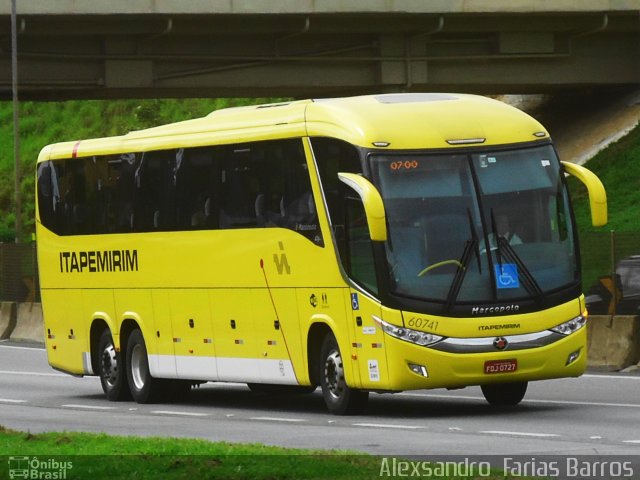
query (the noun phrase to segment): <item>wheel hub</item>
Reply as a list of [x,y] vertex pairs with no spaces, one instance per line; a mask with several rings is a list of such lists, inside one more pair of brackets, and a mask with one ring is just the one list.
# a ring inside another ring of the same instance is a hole
[[102,363],[102,371],[104,378],[110,386],[114,386],[117,382],[118,372],[117,355],[113,344],[108,344],[105,348],[102,354],[101,365]]
[[342,395],[344,388],[344,374],[342,361],[339,352],[333,351],[328,356],[325,362],[324,375],[325,379],[325,383],[328,388],[329,392],[333,397],[337,398]]
[[135,345],[132,350],[130,363],[131,373],[132,379],[137,390],[141,390],[145,386],[146,380],[146,372],[144,355],[144,351],[140,345]]

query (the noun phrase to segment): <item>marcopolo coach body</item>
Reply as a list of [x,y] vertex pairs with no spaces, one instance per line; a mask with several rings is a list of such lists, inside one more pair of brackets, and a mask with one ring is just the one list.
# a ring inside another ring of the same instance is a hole
[[330,411],[340,414],[362,411],[370,392],[481,385],[489,403],[516,404],[524,397],[527,381],[580,375],[586,366],[586,313],[581,288],[577,237],[564,174],[575,174],[588,187],[594,224],[606,224],[606,197],[600,181],[584,167],[560,162],[546,130],[530,116],[500,102],[477,96],[445,94],[389,94],[337,99],[309,100],[219,110],[202,118],[111,137],[55,144],[43,148],[38,161],[37,198],[38,250],[48,357],[52,367],[78,375],[99,375],[107,398],[150,402],[205,381],[247,382],[252,390],[312,392],[319,385]]

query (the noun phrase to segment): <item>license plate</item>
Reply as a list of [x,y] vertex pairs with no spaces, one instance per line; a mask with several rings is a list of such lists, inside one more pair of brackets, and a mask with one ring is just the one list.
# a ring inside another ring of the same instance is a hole
[[486,361],[484,364],[484,373],[487,374],[509,373],[517,371],[517,359],[508,359],[506,360],[498,360]]

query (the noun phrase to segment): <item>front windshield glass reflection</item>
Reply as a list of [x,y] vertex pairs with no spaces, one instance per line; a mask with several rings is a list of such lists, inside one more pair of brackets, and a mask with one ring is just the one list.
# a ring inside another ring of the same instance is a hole
[[566,190],[560,176],[560,166],[551,145],[531,148],[471,154],[431,155],[377,155],[371,157],[373,178],[384,199],[389,231],[386,252],[392,292],[399,295],[448,303],[461,302],[486,302],[535,297],[575,282],[577,275],[573,236]]

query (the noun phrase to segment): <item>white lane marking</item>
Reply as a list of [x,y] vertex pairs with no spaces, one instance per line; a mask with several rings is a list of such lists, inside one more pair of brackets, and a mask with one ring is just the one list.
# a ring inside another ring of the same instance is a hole
[[29,402],[27,400],[13,399],[0,398],[0,403],[17,403],[15,404],[21,403],[25,403]]
[[480,431],[479,433],[495,435],[519,436],[523,437],[546,438],[560,437],[560,435],[556,434],[537,433],[525,432],[501,431]]
[[187,416],[200,417],[208,416],[208,414],[204,413],[189,412],[183,411],[158,410],[154,411],[151,411],[152,414],[167,415]]
[[415,426],[392,424],[365,423],[354,423],[353,426],[361,427],[374,428],[378,428],[401,429],[420,429],[425,428],[420,426]]
[[60,377],[82,379],[100,379],[96,376],[85,375],[81,377],[63,373],[45,372],[16,371],[12,371],[0,370],[0,374],[13,375],[37,376],[54,377]]
[[61,407],[68,408],[82,409],[95,410],[114,410],[118,407],[102,406],[84,405],[78,404],[65,404]]
[[304,422],[308,420],[304,419],[288,418],[274,417],[250,417],[250,420],[263,421],[284,422]]
[[63,377],[70,377],[71,375],[60,373],[39,372],[17,371],[12,371],[0,370],[0,374],[18,375],[37,376]]
[[[640,404],[625,404],[621,403],[599,402],[578,401],[564,400],[552,400],[530,399],[525,399],[521,402],[524,403],[555,404],[590,406],[619,407],[628,408],[640,408]],[[478,396],[449,395],[441,394],[427,394],[403,392],[394,395],[397,396],[408,396],[429,398],[450,399],[480,400],[484,400],[484,397]]]
[[624,404],[620,403],[598,402],[575,401],[555,400],[533,400],[535,399],[528,400],[524,399],[522,403],[535,403],[558,404],[574,405],[589,406],[599,406],[612,407],[635,408],[640,408],[640,404]]
[[640,445],[640,440],[626,440],[621,443],[636,444]]
[[10,345],[6,345],[0,344],[0,348],[11,349],[24,350],[37,351],[46,352],[44,346],[38,346],[26,347]]
[[480,400],[484,400],[484,397],[478,396],[451,395],[441,394],[432,394],[405,392],[399,393],[393,395],[396,396],[403,396],[420,397],[431,398],[454,399]]
[[616,379],[635,380],[640,380],[640,375],[636,376],[624,375],[616,375],[594,374],[586,374],[582,377],[593,378],[607,379],[611,379],[618,380]]

